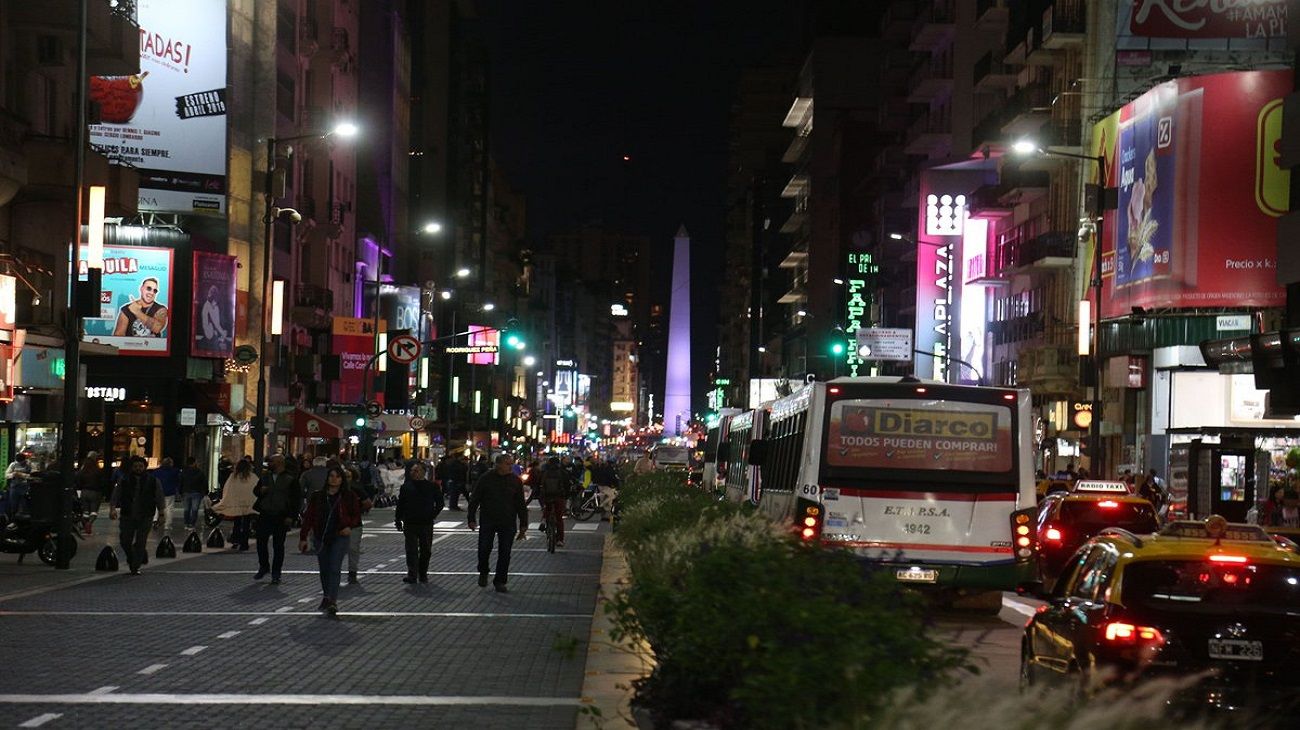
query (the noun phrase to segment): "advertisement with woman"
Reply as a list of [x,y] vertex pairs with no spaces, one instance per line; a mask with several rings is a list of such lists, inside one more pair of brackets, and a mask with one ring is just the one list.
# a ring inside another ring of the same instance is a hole
[[205,358],[228,358],[233,356],[234,326],[236,307],[236,257],[200,251],[194,253],[193,268],[192,340],[191,356]]

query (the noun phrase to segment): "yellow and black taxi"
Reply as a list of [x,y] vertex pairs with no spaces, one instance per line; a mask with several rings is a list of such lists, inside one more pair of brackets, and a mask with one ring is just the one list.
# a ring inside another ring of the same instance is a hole
[[1154,532],[1158,527],[1157,514],[1150,502],[1131,494],[1125,482],[1080,480],[1073,485],[1071,491],[1050,493],[1038,506],[1036,517],[1032,524],[1033,548],[1037,564],[1037,573],[1045,585],[1052,586],[1078,548],[1091,537],[1110,527],[1122,528],[1138,534]]
[[1108,529],[1085,543],[1071,559],[1051,593],[1044,596],[1040,584],[1022,585],[1020,590],[1048,600],[1026,624],[1022,641],[1021,680],[1026,686],[1047,678],[1072,676],[1084,691],[1104,683],[1125,682],[1162,674],[1206,674],[1178,699],[1190,706],[1220,710],[1248,708],[1259,710],[1293,709],[1300,701],[1300,555],[1294,542],[1273,537],[1260,526],[1230,523],[1218,515],[1201,522],[1174,521],[1156,534],[1139,536],[1122,529]]

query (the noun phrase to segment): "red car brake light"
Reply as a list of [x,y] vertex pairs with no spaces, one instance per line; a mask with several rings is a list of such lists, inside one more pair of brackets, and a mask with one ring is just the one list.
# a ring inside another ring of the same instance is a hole
[[1044,532],[1044,539],[1048,541],[1057,542],[1061,542],[1063,538],[1062,532],[1057,527],[1048,527]]
[[1105,509],[1111,509],[1119,507],[1119,503],[1113,500],[1103,500],[1096,503],[1097,507]]
[[1213,554],[1208,556],[1208,559],[1212,562],[1221,563],[1244,564],[1248,563],[1248,558],[1244,556],[1224,554]]
[[1165,642],[1163,635],[1158,629],[1152,627],[1138,626],[1124,622],[1112,621],[1103,626],[1103,635],[1106,641],[1118,644],[1134,644],[1139,643],[1161,645]]

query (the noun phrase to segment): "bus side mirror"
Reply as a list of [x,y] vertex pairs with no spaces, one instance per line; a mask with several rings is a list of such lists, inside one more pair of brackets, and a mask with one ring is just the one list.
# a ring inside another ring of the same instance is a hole
[[758,439],[750,442],[747,462],[749,466],[764,466],[766,459],[767,445],[767,441],[762,439]]
[[717,446],[715,456],[715,463],[726,463],[730,461],[730,443],[722,443]]

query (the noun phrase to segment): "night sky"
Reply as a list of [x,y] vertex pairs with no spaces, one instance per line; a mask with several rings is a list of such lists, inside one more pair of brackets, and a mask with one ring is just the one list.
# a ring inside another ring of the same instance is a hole
[[717,294],[723,259],[723,225],[729,110],[741,68],[771,60],[800,41],[801,3],[771,0],[700,0],[669,2],[486,0],[484,16],[491,57],[493,155],[514,185],[527,196],[529,240],[535,244],[548,234],[599,221],[611,229],[650,235],[662,257],[656,260],[657,299],[666,298],[673,233],[685,223],[693,243],[693,388],[699,410],[716,342]]

